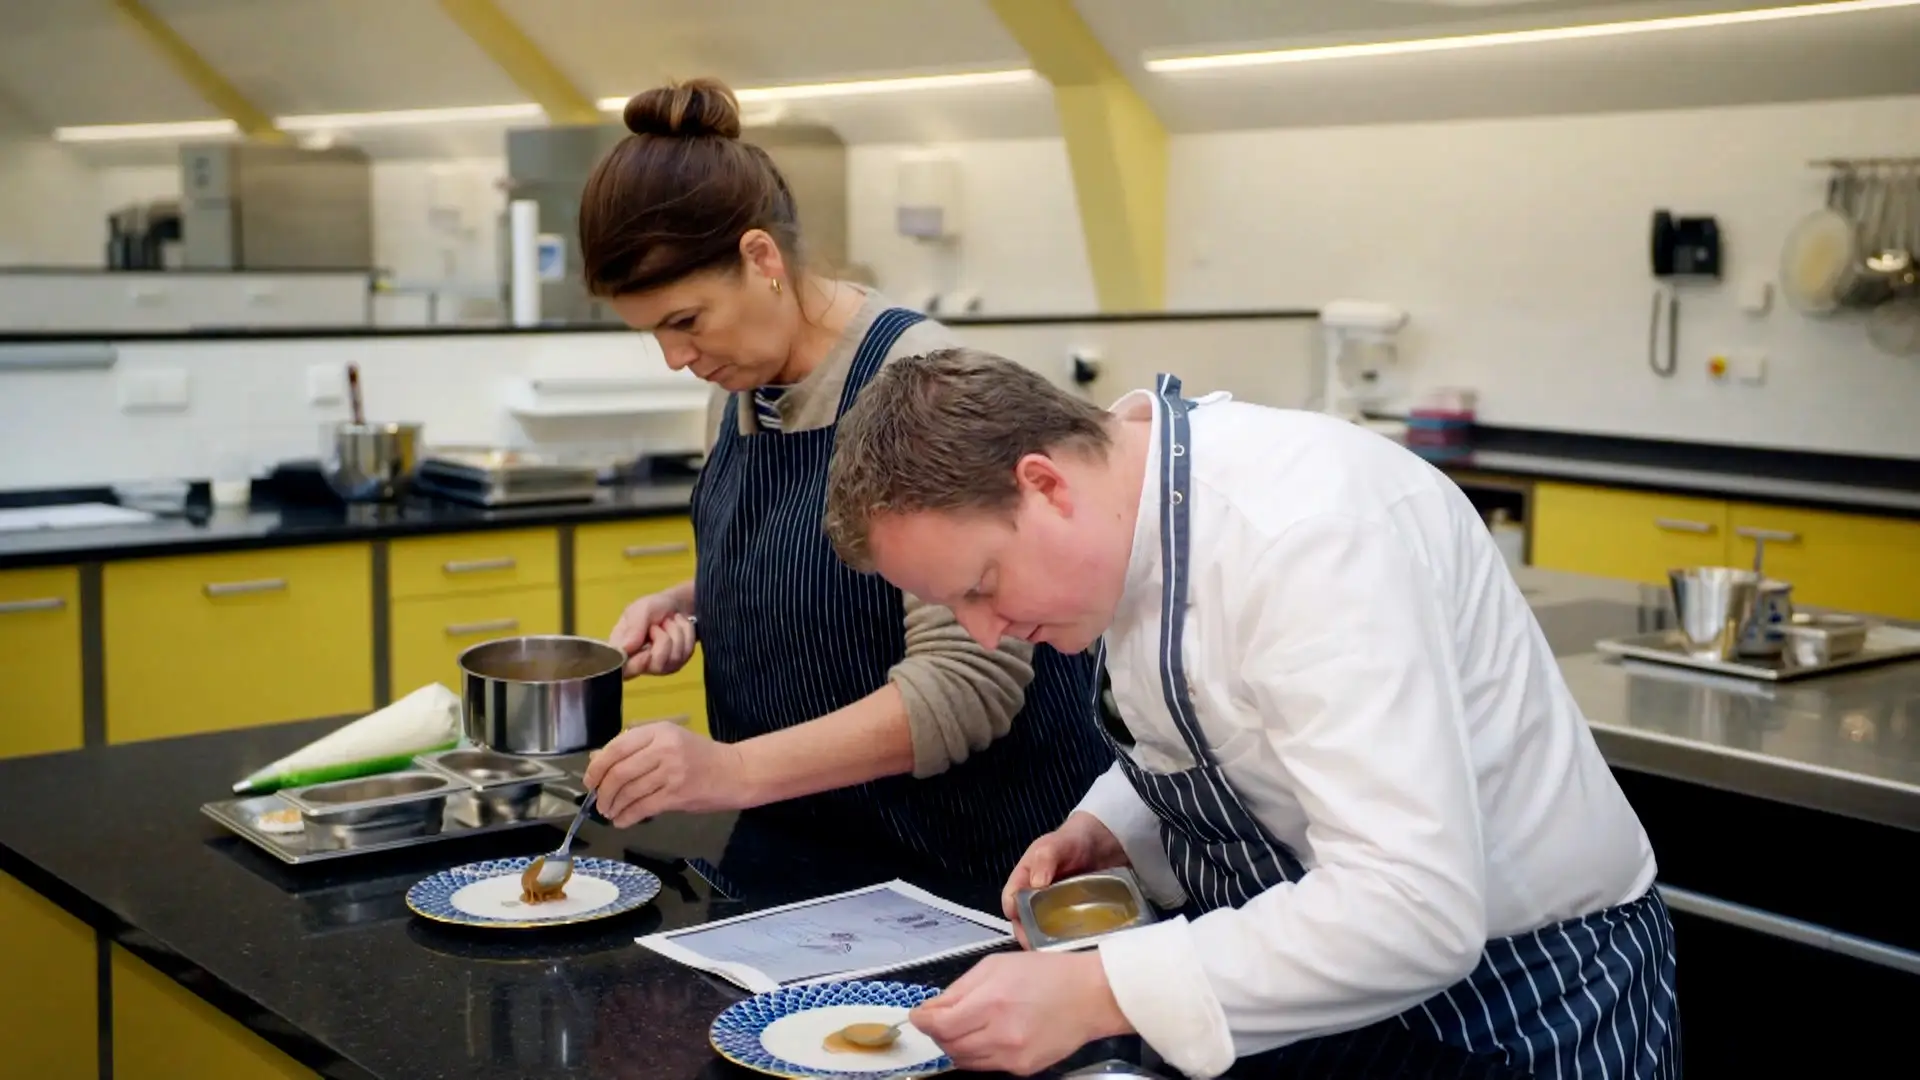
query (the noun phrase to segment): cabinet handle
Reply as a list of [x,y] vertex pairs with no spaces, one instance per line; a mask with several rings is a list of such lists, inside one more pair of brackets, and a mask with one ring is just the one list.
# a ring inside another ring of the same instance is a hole
[[49,597],[11,601],[0,601],[0,614],[11,614],[62,610],[68,602],[62,597]]
[[512,557],[502,557],[498,558],[446,562],[443,568],[446,573],[453,574],[511,569],[516,566],[516,559]]
[[1667,518],[1655,518],[1655,524],[1661,530],[1702,534],[1709,534],[1714,531],[1714,527],[1711,523],[1681,519]]
[[1790,543],[1797,542],[1800,538],[1798,533],[1789,531],[1743,526],[1735,528],[1736,534],[1744,538],[1773,543]]
[[450,637],[468,636],[473,634],[514,630],[520,625],[517,618],[502,618],[477,622],[450,625],[445,628],[446,635]]
[[207,597],[216,597],[243,594],[284,590],[289,586],[285,578],[268,578],[248,581],[206,584],[202,587]]
[[628,546],[623,549],[624,556],[630,559],[651,556],[684,553],[690,551],[690,544],[683,542],[667,543]]

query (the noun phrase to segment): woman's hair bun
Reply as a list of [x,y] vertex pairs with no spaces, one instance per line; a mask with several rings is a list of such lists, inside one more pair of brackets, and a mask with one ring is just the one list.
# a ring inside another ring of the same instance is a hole
[[624,108],[624,123],[634,134],[689,138],[711,136],[734,139],[742,134],[739,104],[732,90],[721,80],[710,78],[697,78],[650,89],[632,97]]

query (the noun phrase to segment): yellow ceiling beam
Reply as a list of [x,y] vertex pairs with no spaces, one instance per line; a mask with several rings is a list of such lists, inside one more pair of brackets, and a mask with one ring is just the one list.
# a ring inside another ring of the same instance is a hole
[[543,108],[552,124],[598,124],[606,120],[591,98],[584,94],[492,0],[439,0],[443,11],[531,98]]
[[138,0],[110,0],[113,6],[127,21],[209,105],[235,124],[245,136],[259,141],[284,142],[288,136],[278,129],[269,115],[258,108],[216,70],[168,24]]
[[1102,311],[1140,311],[1160,309],[1164,303],[1168,138],[1163,123],[1127,80],[1069,0],[988,0],[996,16],[1027,53],[1034,68],[1053,84],[1056,107],[1067,145],[1087,252]]

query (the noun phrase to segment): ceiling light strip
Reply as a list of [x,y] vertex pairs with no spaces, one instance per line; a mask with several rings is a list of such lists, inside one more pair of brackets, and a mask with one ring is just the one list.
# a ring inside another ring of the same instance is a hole
[[57,141],[78,143],[230,137],[239,134],[239,127],[235,121],[229,119],[135,124],[97,125],[55,128],[53,136]]
[[1158,74],[1449,51],[1766,23],[1794,19],[1855,14],[1920,5],[1920,0],[1841,0],[1833,2],[1618,22],[1406,40],[1244,52],[1155,57],[1144,60],[1145,69]]
[[[1037,78],[1032,69],[1009,69],[920,76],[782,85],[739,89],[735,93],[744,105],[893,93],[1018,84]],[[534,102],[499,105],[286,116],[274,118],[275,126],[289,133],[334,132],[378,128],[543,119],[544,111]],[[101,142],[232,137],[239,133],[233,121],[211,120],[144,124],[78,126],[55,128],[54,139],[64,142]],[[596,103],[603,111],[620,111],[629,99],[609,97]]]

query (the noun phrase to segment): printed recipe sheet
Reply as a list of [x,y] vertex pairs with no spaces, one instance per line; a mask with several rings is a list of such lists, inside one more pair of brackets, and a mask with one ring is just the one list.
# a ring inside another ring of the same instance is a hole
[[1005,920],[953,904],[906,883],[895,881],[858,890],[638,939],[639,944],[672,959],[719,976],[757,993],[788,985],[874,975],[931,961],[988,949],[1012,940],[1011,927]]

